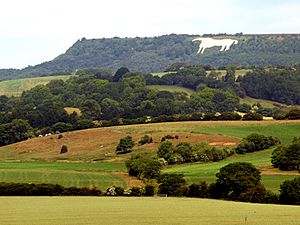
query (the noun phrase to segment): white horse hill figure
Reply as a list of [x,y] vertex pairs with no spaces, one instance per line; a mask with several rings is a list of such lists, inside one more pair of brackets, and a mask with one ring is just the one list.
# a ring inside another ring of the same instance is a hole
[[238,42],[237,40],[229,39],[221,39],[203,38],[199,37],[192,40],[193,42],[197,41],[201,41],[200,46],[199,44],[199,49],[197,53],[198,54],[203,54],[203,53],[206,48],[209,48],[217,46],[221,46],[220,52],[221,51],[226,51],[230,49],[230,48],[233,44],[237,44]]

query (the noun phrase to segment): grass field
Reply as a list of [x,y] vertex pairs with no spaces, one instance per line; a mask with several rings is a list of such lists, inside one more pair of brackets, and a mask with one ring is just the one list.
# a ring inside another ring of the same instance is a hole
[[267,108],[274,108],[276,104],[277,106],[279,105],[285,107],[286,107],[288,106],[277,102],[276,102],[268,100],[261,99],[257,99],[246,96],[245,98],[240,98],[240,104],[245,103],[251,105],[259,103],[260,104],[264,107]]
[[72,75],[62,75],[60,76],[52,76],[42,77],[28,78],[12,80],[1,81],[0,84],[0,95],[17,96],[21,95],[23,91],[31,89],[33,87],[41,84],[44,85],[48,83],[52,80],[67,80]]
[[19,225],[51,225],[55,224],[64,225],[95,225],[101,224],[144,225],[148,224],[159,225],[197,225],[201,224],[206,225],[229,225],[236,224],[259,225],[296,225],[300,224],[300,219],[299,214],[300,210],[299,206],[270,205],[233,202],[216,200],[183,198],[167,198],[101,197],[0,197],[0,224]]
[[187,93],[188,97],[189,96],[195,92],[195,91],[191,89],[178,86],[166,85],[147,85],[148,88],[152,89],[156,89],[160,91],[178,92],[182,92]]
[[122,163],[99,162],[95,163],[79,163],[45,162],[0,162],[0,181],[3,182],[35,183],[50,183],[59,184],[68,187],[74,186],[77,187],[97,187],[104,190],[113,185],[125,187],[126,188],[129,184],[130,180],[125,178],[127,178],[125,165]]

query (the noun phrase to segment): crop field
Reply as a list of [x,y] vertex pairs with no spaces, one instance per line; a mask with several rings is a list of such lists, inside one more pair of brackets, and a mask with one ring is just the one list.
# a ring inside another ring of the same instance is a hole
[[0,84],[0,95],[14,96],[18,96],[22,94],[23,91],[28,90],[38,85],[44,85],[48,83],[52,80],[67,80],[72,75],[63,75],[61,76],[48,76],[44,77],[28,78],[11,80],[1,81]]
[[255,204],[204,199],[180,198],[154,198],[132,197],[0,197],[0,224],[19,225],[38,225],[42,224],[47,225],[57,224],[62,225],[111,224],[134,225],[144,225],[148,224],[163,225],[184,224],[227,225],[237,224],[258,225],[296,225],[300,224],[300,219],[299,214],[300,210],[299,206]]
[[[133,154],[140,152],[149,152],[154,155],[160,143],[161,138],[167,134],[178,135],[178,139],[171,140],[175,144],[184,141],[194,143],[206,141],[211,145],[219,147],[234,147],[240,139],[254,132],[262,134],[275,136],[281,139],[283,143],[290,143],[294,136],[299,136],[300,121],[210,121],[204,122],[191,121],[189,122],[181,122],[135,125],[92,129],[63,133],[63,138],[58,139],[58,135],[47,137],[40,137],[0,148],[0,182],[57,183],[65,186],[90,187],[99,187],[102,191],[113,184],[125,187],[143,185],[139,181],[127,175],[124,161]],[[284,180],[292,179],[300,174],[289,172],[282,172],[271,167],[270,160],[272,149],[258,152],[242,155],[235,155],[221,162],[201,164],[197,163],[191,164],[178,165],[166,168],[163,172],[178,173],[183,173],[188,183],[204,180],[212,183],[215,179],[215,175],[221,167],[231,162],[242,161],[251,162],[262,170],[262,181],[269,190],[278,191],[279,186]],[[130,134],[136,143],[146,134],[152,137],[155,142],[141,146],[135,145],[133,153],[122,155],[116,155],[115,150],[120,138]],[[60,154],[61,145],[68,145],[68,153]]]

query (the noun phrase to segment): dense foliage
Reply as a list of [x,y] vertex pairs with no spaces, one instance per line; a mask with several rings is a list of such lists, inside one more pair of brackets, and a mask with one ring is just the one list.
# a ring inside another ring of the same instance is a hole
[[288,104],[300,104],[300,69],[299,65],[294,68],[270,69],[269,70],[260,68],[249,72],[242,78],[240,83],[242,88],[245,90],[247,95],[255,98],[262,99],[266,99],[283,103]]
[[221,197],[232,199],[238,199],[242,193],[244,193],[249,190],[258,186],[261,186],[260,180],[261,178],[259,170],[255,168],[252,164],[243,162],[239,162],[235,163],[231,163],[221,168],[219,173],[216,174],[217,179],[216,182],[216,186],[218,193],[217,194]]
[[289,180],[282,183],[280,187],[280,202],[283,204],[300,205],[300,177],[299,177],[289,181]]
[[125,154],[131,152],[134,145],[135,144],[134,141],[133,141],[131,136],[127,136],[125,137],[120,139],[119,143],[116,148],[116,153],[119,154]]
[[237,154],[243,154],[251,152],[258,151],[270,148],[270,147],[281,143],[279,139],[275,137],[269,136],[269,137],[262,135],[254,133],[247,136],[247,137],[242,139],[242,140],[238,145],[235,150]]
[[157,153],[158,157],[162,158],[169,164],[178,164],[192,162],[214,162],[222,160],[233,154],[233,152],[229,149],[220,149],[213,147],[209,146],[208,143],[204,142],[198,144],[192,145],[186,142],[182,142],[173,147],[173,143],[169,141],[165,141],[160,144]]
[[197,36],[191,35],[181,35],[171,34],[157,37],[133,38],[111,38],[93,39],[89,40],[85,38],[80,39],[63,54],[48,62],[35,66],[30,66],[21,70],[12,69],[4,70],[0,70],[0,79],[11,79],[19,77],[31,77],[43,75],[50,75],[56,73],[70,73],[80,68],[95,67],[101,67],[115,70],[125,65],[134,71],[153,72],[161,71],[169,65],[174,62],[198,64],[210,64],[216,66],[222,66],[232,64],[245,66],[270,65],[292,65],[300,62],[300,48],[299,35],[286,34],[284,35],[243,35],[219,36],[215,38],[229,38],[239,40],[238,44],[231,47],[229,51],[224,52],[220,52],[218,47],[206,50],[203,55],[196,55],[199,43],[191,41]]
[[281,170],[295,170],[300,172],[300,138],[294,138],[292,144],[288,145],[282,145],[278,147],[273,151],[272,156],[272,160],[271,160],[273,167],[278,168]]
[[141,179],[153,179],[159,177],[163,164],[157,157],[154,157],[147,154],[135,154],[137,155],[132,155],[130,159],[126,161],[126,166],[128,170],[129,175],[135,176]]

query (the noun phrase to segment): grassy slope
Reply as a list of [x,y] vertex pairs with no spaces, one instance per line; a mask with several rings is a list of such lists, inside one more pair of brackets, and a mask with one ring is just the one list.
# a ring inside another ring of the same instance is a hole
[[72,75],[64,75],[60,76],[52,76],[42,77],[28,78],[12,80],[1,81],[0,84],[0,95],[6,95],[10,96],[12,95],[17,96],[21,95],[22,91],[28,90],[35,86],[42,84],[44,84],[43,85],[48,83],[52,80],[57,80],[61,79],[63,80],[67,80]]
[[[33,160],[60,160],[69,163],[41,162],[0,162],[0,181],[31,182],[43,182],[58,183],[69,186],[73,185],[77,186],[92,185],[100,187],[104,189],[111,184],[115,183],[124,186],[124,182],[129,180],[124,179],[125,166],[121,163],[131,155],[126,155],[116,156],[114,151],[119,139],[127,135],[132,135],[135,141],[138,141],[143,135],[148,134],[154,138],[155,143],[143,146],[135,146],[133,154],[142,151],[155,152],[162,136],[169,134],[179,134],[179,140],[174,140],[175,144],[181,141],[186,141],[194,143],[201,141],[206,140],[210,143],[215,142],[236,142],[239,140],[228,136],[241,138],[253,132],[277,136],[285,143],[289,143],[294,136],[299,135],[300,121],[263,121],[259,122],[253,121],[217,121],[213,122],[182,122],[136,125],[112,127],[77,131],[63,134],[64,138],[58,139],[57,135],[49,137],[36,138],[12,145],[0,148],[0,157],[2,160],[20,160],[24,161]],[[220,167],[230,162],[241,160],[251,162],[260,167],[265,171],[278,172],[270,167],[270,158],[271,150],[254,153],[240,156],[236,156],[221,162],[215,163],[201,164],[181,165],[172,167],[165,170],[167,172],[183,172],[188,182],[196,182],[200,180],[214,181],[216,173]],[[293,176],[283,175],[270,175],[264,174],[263,179],[265,184],[269,189],[278,190],[279,184],[284,180],[293,178]],[[59,154],[59,150],[62,144],[67,144],[69,148],[69,152],[63,155]],[[102,163],[75,163],[81,161],[91,161],[94,160],[106,160],[108,164]],[[74,163],[70,163],[72,159]]]
[[42,224],[47,225],[57,224],[64,225],[108,224],[139,225],[153,224],[158,225],[185,224],[194,225],[198,224],[213,225],[217,224],[226,225],[238,224],[259,225],[293,225],[300,224],[299,210],[299,206],[270,205],[245,203],[213,200],[206,199],[176,198],[138,198],[132,197],[128,198],[120,197],[0,197],[0,223],[15,225],[19,224],[26,225],[38,225]]
[[178,92],[183,92],[188,94],[189,96],[195,92],[195,91],[191,89],[178,86],[164,85],[148,85],[146,86],[150,88],[151,89],[156,89],[160,91]]

